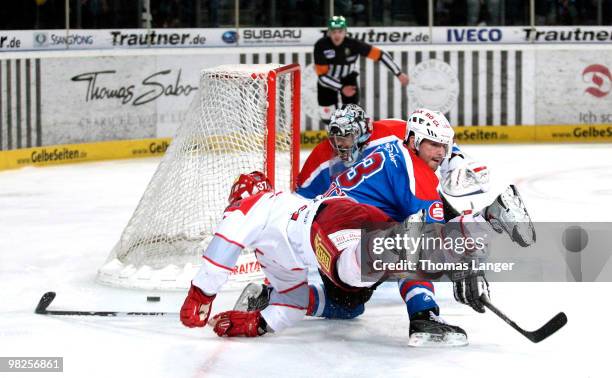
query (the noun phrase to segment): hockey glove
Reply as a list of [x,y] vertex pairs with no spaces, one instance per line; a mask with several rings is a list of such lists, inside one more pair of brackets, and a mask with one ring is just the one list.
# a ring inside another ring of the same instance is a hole
[[192,284],[187,296],[181,308],[180,315],[180,319],[183,324],[188,327],[201,327],[205,326],[208,320],[211,310],[212,303],[216,295],[210,296],[206,295],[202,290]]
[[514,185],[509,185],[492,203],[484,209],[484,214],[486,219],[491,225],[496,232],[501,233],[505,231],[513,241],[523,247],[527,247],[536,242],[536,235],[534,226],[520,195],[517,189]]
[[459,302],[471,306],[476,312],[485,313],[485,307],[479,297],[483,294],[489,295],[489,285],[482,271],[474,272],[467,275],[457,275],[451,276],[453,283],[453,290],[455,299]]
[[221,337],[225,335],[229,337],[238,336],[242,336],[253,337],[260,336],[266,333],[266,325],[265,321],[261,316],[260,311],[227,311],[218,314],[213,317],[209,323],[214,327],[214,332]]
[[472,194],[487,192],[490,186],[489,181],[489,171],[486,166],[471,159],[458,154],[444,161],[441,167],[441,185],[444,193],[456,197],[466,196]]

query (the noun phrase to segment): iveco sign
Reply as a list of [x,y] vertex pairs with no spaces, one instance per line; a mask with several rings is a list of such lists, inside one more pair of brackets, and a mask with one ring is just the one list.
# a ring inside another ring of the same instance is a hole
[[502,38],[502,30],[498,28],[462,28],[458,29],[450,28],[447,31],[447,42],[461,42],[465,43],[492,42],[499,42]]

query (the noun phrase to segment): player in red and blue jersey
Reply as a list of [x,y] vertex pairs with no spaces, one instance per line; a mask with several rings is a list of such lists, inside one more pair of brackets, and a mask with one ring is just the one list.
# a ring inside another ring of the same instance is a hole
[[[375,139],[376,146],[369,146],[369,153],[350,167],[335,177],[325,196],[347,196],[359,202],[377,207],[397,222],[402,222],[412,215],[422,213],[426,223],[444,222],[444,214],[443,205],[438,192],[438,179],[435,172],[444,159],[449,158],[452,152],[454,132],[446,118],[441,113],[420,109],[412,113],[409,119],[409,132],[405,141],[392,134]],[[346,161],[357,155],[359,138],[354,140],[355,129],[364,130],[367,121],[364,112],[353,105],[349,105],[335,113],[330,124],[330,143],[341,159]],[[408,313],[411,320],[429,319],[431,314],[439,316],[439,309],[434,297],[434,287],[430,281],[399,280],[400,293],[406,304]],[[327,317],[336,317],[332,308],[342,308],[338,317],[342,317],[348,314],[358,315],[364,311],[363,304],[354,307],[351,311],[337,305],[325,303],[322,310],[314,309],[314,314],[320,313]],[[330,290],[328,284],[322,289],[313,285],[318,301]],[[394,130],[399,131],[399,123],[389,123],[388,131]],[[329,306],[329,312],[325,315],[325,305]]]
[[[440,113],[422,109],[414,112],[409,119],[409,133],[404,141],[391,134],[377,139],[377,144],[368,155],[358,160],[359,153],[367,123],[364,111],[355,105],[347,105],[335,112],[330,125],[330,145],[340,161],[353,163],[351,167],[336,176],[326,195],[331,196],[348,196],[360,203],[368,204],[380,209],[396,221],[400,222],[412,215],[422,213],[427,223],[444,221],[443,205],[437,192],[438,182],[435,170],[452,153],[453,131],[445,117]],[[466,334],[458,326],[440,326],[439,309],[434,298],[434,289],[430,281],[399,280],[400,293],[405,301],[410,319],[411,343],[419,344],[418,338],[424,334],[430,334],[425,330],[432,328],[445,329],[456,338]],[[346,289],[334,279],[334,274],[322,273],[323,285],[310,285],[310,297],[307,315],[331,318],[353,318],[363,313],[365,301],[370,298],[358,290]],[[482,275],[461,278],[454,284],[456,297],[460,302],[468,304],[478,311],[484,311],[478,295],[488,291],[488,285]],[[321,219],[320,223],[333,231],[333,224],[343,218],[343,213],[329,219]],[[473,219],[485,223],[484,217],[474,215]],[[328,236],[333,240],[333,233]]]
[[[341,157],[337,149],[333,147],[330,139],[326,139],[317,144],[306,160],[298,176],[296,193],[306,198],[314,198],[327,190],[333,179],[337,175],[354,164],[358,159],[366,155],[380,145],[389,141],[393,136],[402,140],[406,138],[407,121],[397,119],[386,119],[374,121],[367,119],[360,131],[360,136],[353,148],[353,154]],[[489,189],[489,172],[486,165],[476,162],[459,149],[457,145],[453,144],[451,155],[443,160],[440,168],[441,186],[443,193],[452,196],[465,196],[485,192]]]
[[[412,113],[415,124],[405,141],[392,134],[377,138],[377,144],[368,155],[358,160],[359,151],[356,147],[362,141],[367,125],[367,118],[360,106],[349,104],[334,112],[330,125],[330,144],[340,160],[354,162],[351,167],[336,176],[324,197],[347,196],[359,203],[373,206],[398,223],[415,214],[423,214],[425,223],[444,222],[443,206],[437,191],[438,181],[435,171],[443,160],[451,155],[454,133],[445,117],[440,113],[423,110]],[[405,301],[410,319],[410,345],[426,345],[437,342],[458,345],[467,343],[465,332],[459,327],[448,325],[439,318],[439,309],[434,297],[434,288],[430,281],[399,280],[400,293]],[[320,269],[323,285],[309,285],[309,302],[306,315],[340,319],[354,318],[365,311],[364,303],[369,299],[375,287],[356,287],[358,279],[350,284],[339,281],[335,265],[331,265],[328,270]],[[342,250],[343,241],[336,238],[347,239],[344,235],[337,236],[336,226],[352,215],[349,207],[343,211],[318,218],[317,223],[338,250]],[[405,122],[401,122],[401,128],[405,128]],[[400,123],[395,123],[398,131]]]

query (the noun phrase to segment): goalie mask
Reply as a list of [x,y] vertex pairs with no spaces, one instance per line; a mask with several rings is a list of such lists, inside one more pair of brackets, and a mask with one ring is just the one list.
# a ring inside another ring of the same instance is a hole
[[228,200],[230,205],[235,202],[249,197],[260,192],[265,192],[272,191],[273,188],[270,182],[263,172],[254,171],[248,174],[241,174],[236,180],[232,186]]
[[416,110],[410,114],[407,124],[406,144],[410,135],[414,134],[415,138],[415,147],[417,152],[422,141],[425,139],[445,145],[446,159],[451,157],[454,135],[454,131],[446,117],[440,112],[422,108]]
[[328,128],[328,132],[329,140],[333,148],[336,155],[343,161],[346,166],[349,166],[358,159],[363,147],[371,135],[371,124],[364,111],[361,107],[355,104],[345,104],[334,112],[331,118]]

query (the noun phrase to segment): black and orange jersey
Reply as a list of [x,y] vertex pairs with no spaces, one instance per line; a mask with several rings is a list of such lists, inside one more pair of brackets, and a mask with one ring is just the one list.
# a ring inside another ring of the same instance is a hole
[[377,61],[381,61],[396,76],[401,73],[399,66],[395,63],[389,54],[376,47],[354,38],[346,37],[341,45],[335,46],[329,37],[323,37],[316,42],[314,49],[314,57],[315,69],[319,79],[319,83],[323,86],[338,90],[342,88],[342,79],[347,76],[356,71],[356,65],[358,57],[361,56]]

